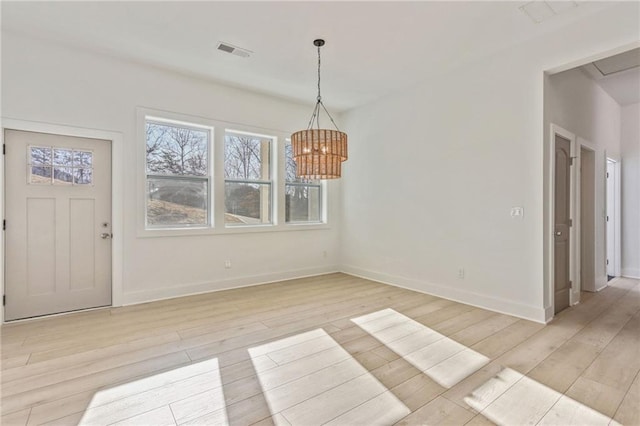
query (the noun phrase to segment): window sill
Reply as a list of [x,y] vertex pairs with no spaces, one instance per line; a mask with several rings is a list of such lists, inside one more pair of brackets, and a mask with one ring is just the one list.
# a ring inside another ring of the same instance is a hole
[[246,225],[226,227],[212,228],[205,227],[199,228],[150,229],[139,229],[137,232],[137,238],[179,237],[196,236],[229,235],[251,233],[287,232],[296,231],[328,230],[332,228],[326,223],[292,223],[281,225]]

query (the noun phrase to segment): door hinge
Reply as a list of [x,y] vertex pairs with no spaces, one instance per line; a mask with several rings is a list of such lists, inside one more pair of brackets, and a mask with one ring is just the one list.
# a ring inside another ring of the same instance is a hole
[[570,161],[570,166],[573,166],[574,162],[574,158],[576,157],[570,157],[569,160],[570,160],[569,163]]
[[573,282],[571,281],[569,281],[569,288],[571,288],[572,290],[573,286]]
[[606,263],[607,266],[609,264],[609,260],[607,258]]
[[3,295],[3,306],[6,306],[6,295]]
[[610,221],[609,220],[609,216],[607,214],[606,218],[606,222]]
[[572,219],[569,219],[569,227],[572,227],[573,226],[573,222]]
[[3,155],[6,155],[6,144],[3,144],[3,148],[2,151]]
[[2,228],[3,226],[3,231],[6,230],[6,221],[7,220],[3,219],[3,224]]
[[607,172],[606,175],[607,178],[609,178],[609,172]]

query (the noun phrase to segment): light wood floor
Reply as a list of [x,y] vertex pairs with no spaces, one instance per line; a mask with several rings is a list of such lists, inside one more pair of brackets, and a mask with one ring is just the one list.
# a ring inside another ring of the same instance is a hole
[[375,424],[464,424],[521,423],[559,424],[589,419],[607,424],[611,418],[622,424],[640,424],[640,281],[619,278],[599,294],[584,293],[582,303],[561,313],[547,326],[342,274],[328,275],[118,308],[92,311],[2,326],[1,424],[8,425],[132,424],[137,425],[210,424],[248,425]]

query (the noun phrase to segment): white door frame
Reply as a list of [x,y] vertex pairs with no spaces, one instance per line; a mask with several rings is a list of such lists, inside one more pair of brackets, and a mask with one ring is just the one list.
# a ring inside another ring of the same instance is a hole
[[[112,149],[112,162],[111,171],[112,177],[111,212],[112,232],[114,236],[112,243],[112,306],[123,306],[123,250],[124,246],[123,205],[124,182],[123,177],[123,135],[118,132],[69,126],[40,122],[29,121],[7,118],[1,118],[0,127],[3,143],[5,129],[45,133],[76,137],[110,140]],[[5,237],[3,232],[0,238],[0,287],[5,295],[5,273],[4,269],[5,257]],[[0,165],[0,187],[3,191],[3,195],[0,199],[0,210],[5,218],[5,202],[4,155]],[[0,317],[4,324],[4,306],[0,303]]]
[[[555,267],[554,230],[555,214],[555,136],[558,135],[570,141],[570,155],[572,159],[576,158],[576,151],[577,147],[576,136],[571,132],[551,122],[550,132],[549,169],[548,168],[549,184],[548,198],[549,208],[547,215],[549,236],[547,246],[547,260],[549,267],[547,273],[548,281],[548,285],[547,289],[549,297],[550,305],[545,308],[545,318],[547,322],[553,318],[554,314],[555,276],[554,277]],[[570,227],[570,278],[573,286],[570,292],[570,306],[579,302],[580,289],[574,288],[578,286],[576,275],[576,262],[580,261],[576,254],[576,228],[575,224],[576,210],[576,199],[575,195],[576,173],[576,168],[574,163],[571,170],[570,197],[570,217],[574,222],[572,227]]]
[[581,238],[582,224],[581,218],[582,216],[581,201],[582,188],[581,184],[582,180],[582,150],[583,148],[596,154],[597,149],[594,145],[582,138],[577,137],[576,155],[577,159],[575,170],[575,176],[573,188],[575,189],[575,218],[574,222],[575,228],[575,246],[576,250],[575,257],[576,282],[571,295],[572,299],[579,303],[580,299],[580,293],[582,290],[582,272],[581,258],[582,242]]
[[606,222],[608,198],[608,186],[606,180],[606,173],[608,173],[608,168],[607,166],[609,162],[613,163],[614,173],[612,177],[614,180],[614,240],[614,245],[613,249],[614,255],[614,265],[613,263],[614,276],[618,277],[621,276],[621,162],[619,158],[611,155],[605,151],[605,202],[604,222],[605,234],[605,276],[607,270],[606,259],[608,258],[607,235],[607,231],[608,227]]

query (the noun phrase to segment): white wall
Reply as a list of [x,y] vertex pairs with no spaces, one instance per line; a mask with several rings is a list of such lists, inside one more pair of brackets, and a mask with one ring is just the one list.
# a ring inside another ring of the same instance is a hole
[[[312,107],[223,86],[174,73],[61,46],[12,34],[2,33],[2,117],[121,132],[124,142],[124,156],[114,161],[122,161],[125,184],[124,193],[114,193],[123,201],[124,241],[124,302],[129,303],[196,292],[251,284],[336,270],[338,265],[339,183],[330,183],[330,229],[318,230],[252,233],[228,235],[140,238],[136,234],[138,197],[145,197],[136,188],[136,182],[143,177],[143,171],[136,169],[137,147],[145,142],[136,139],[136,107],[140,106],[247,125],[289,133],[307,122]],[[233,269],[224,269],[224,259],[232,259]]]
[[[626,2],[553,33],[501,52],[485,60],[429,77],[428,81],[412,89],[346,113],[343,119],[351,139],[349,163],[343,184],[343,231],[340,236],[345,271],[541,321],[548,319],[551,303],[546,265],[547,247],[543,232],[547,232],[548,198],[547,178],[548,138],[543,113],[543,71],[636,42],[638,31],[638,4]],[[524,206],[524,219],[511,219],[511,206]],[[466,270],[464,280],[456,277],[460,266]]]
[[622,175],[622,276],[640,278],[640,103],[622,107],[621,139]]
[[605,237],[606,193],[606,157],[620,161],[620,126],[621,120],[620,107],[614,99],[580,69],[573,69],[561,73],[552,75],[545,79],[545,108],[548,114],[547,122],[558,125],[590,143],[595,149],[595,261],[595,288],[586,289],[594,291],[607,285],[606,266],[606,241]]

